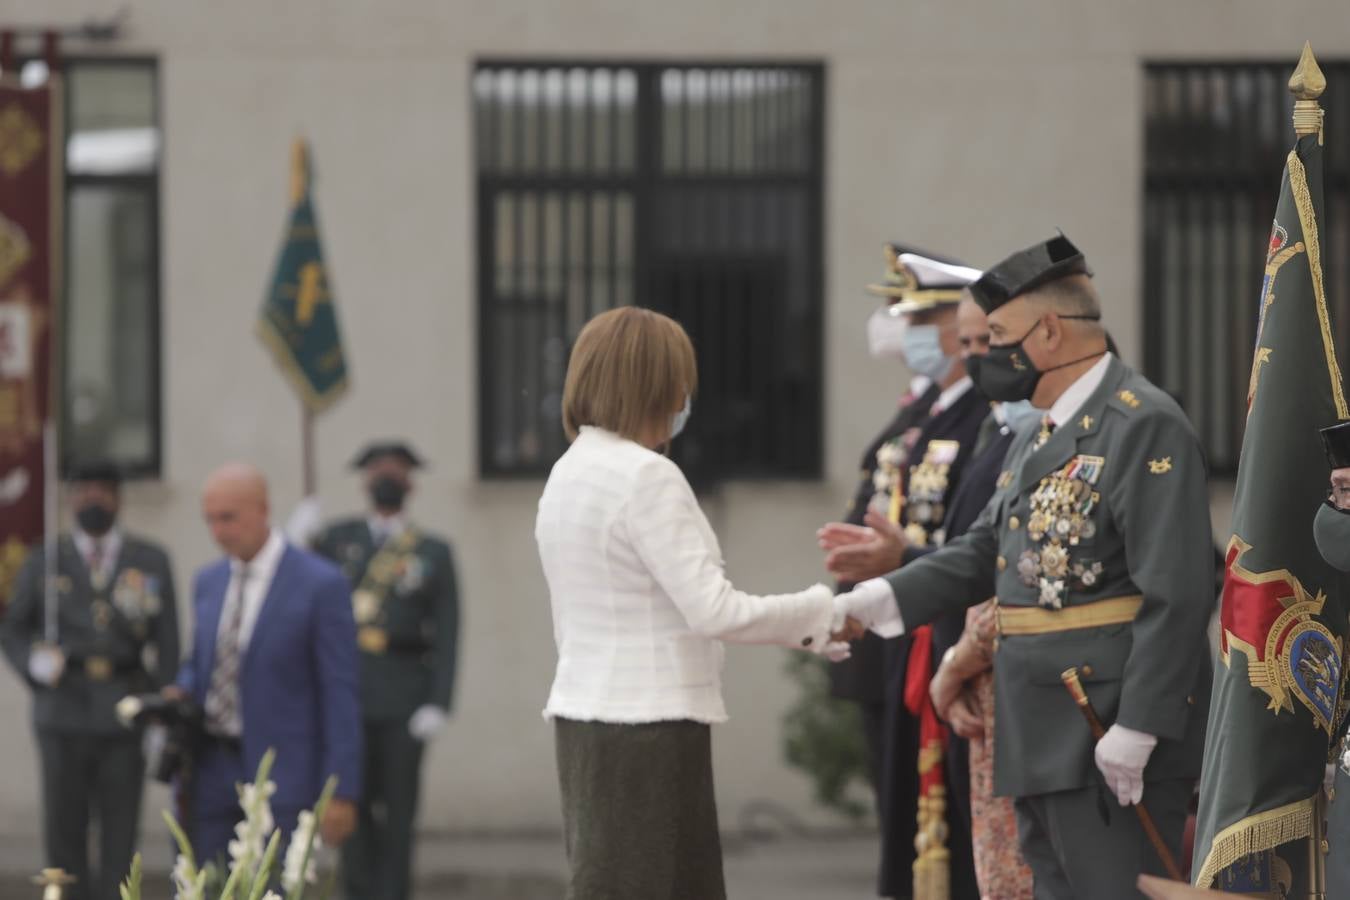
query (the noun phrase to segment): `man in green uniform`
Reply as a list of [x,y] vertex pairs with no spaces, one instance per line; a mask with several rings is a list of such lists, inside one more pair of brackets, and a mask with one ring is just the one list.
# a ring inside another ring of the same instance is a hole
[[343,848],[343,864],[348,900],[403,900],[410,895],[413,833],[424,744],[444,727],[452,699],[458,631],[458,594],[450,547],[445,541],[420,529],[404,516],[405,501],[412,488],[412,473],[422,462],[404,442],[370,444],[353,463],[362,471],[372,508],[367,516],[339,521],[321,532],[313,549],[338,564],[351,582],[361,658],[362,704],[365,733],[365,789],[356,833]]
[[[57,613],[54,630],[48,630],[44,597],[45,550],[39,546],[30,553],[17,579],[12,604],[0,628],[0,638],[8,661],[33,692],[33,719],[40,759],[47,863],[78,878],[68,895],[76,900],[114,900],[129,869],[136,842],[144,773],[140,734],[121,725],[115,713],[116,704],[127,695],[157,690],[173,681],[179,662],[179,641],[174,584],[168,556],[161,547],[117,528],[121,484],[117,469],[107,465],[89,465],[70,478],[76,525],[58,540],[56,570]],[[90,819],[98,820],[101,839],[98,872],[90,872],[88,841]]]
[[[867,581],[837,600],[839,610],[884,634],[906,633],[942,615],[997,595],[1000,638],[995,664],[998,730],[995,758],[995,793],[1015,797],[1020,843],[1040,898],[1137,898],[1134,883],[1140,871],[1161,872],[1161,865],[1130,806],[1144,800],[1173,856],[1180,854],[1186,809],[1202,758],[1211,673],[1205,630],[1213,604],[1213,551],[1204,463],[1195,433],[1172,399],[1107,352],[1098,298],[1081,253],[1063,235],[1007,258],[970,287],[989,315],[991,347],[981,366],[982,386],[995,401],[1029,400],[1045,413],[1041,425],[1015,437],[991,503],[966,536],[884,578]],[[1079,670],[1089,698],[1109,731],[1097,745],[1059,677],[1073,666]]]

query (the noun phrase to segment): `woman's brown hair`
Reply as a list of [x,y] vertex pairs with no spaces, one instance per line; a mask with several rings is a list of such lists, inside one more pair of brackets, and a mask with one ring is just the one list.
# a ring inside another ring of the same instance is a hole
[[562,404],[563,424],[569,440],[574,440],[581,426],[596,426],[636,441],[680,410],[697,388],[697,371],[693,345],[681,325],[665,315],[635,307],[621,307],[598,315],[584,326],[573,348],[568,365]]

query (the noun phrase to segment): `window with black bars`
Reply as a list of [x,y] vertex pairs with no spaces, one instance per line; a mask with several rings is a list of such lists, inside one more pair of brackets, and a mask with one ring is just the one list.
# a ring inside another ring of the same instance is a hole
[[821,402],[823,66],[811,64],[580,63],[483,61],[473,79],[477,172],[481,470],[485,476],[543,475],[566,447],[561,421],[561,396],[569,350],[584,323],[602,311],[630,303],[654,309],[680,320],[694,342],[700,367],[700,390],[689,426],[674,448],[675,457],[696,484],[731,478],[817,478],[821,467]]
[[[1288,62],[1254,63],[1154,63],[1145,67],[1145,163],[1143,257],[1143,300],[1146,374],[1180,401],[1197,429],[1215,475],[1235,474],[1241,445],[1261,283],[1284,161],[1294,142]],[[1350,254],[1350,62],[1321,62],[1329,84],[1321,100],[1325,111],[1325,247],[1322,255],[1340,348],[1350,333],[1350,267],[1345,263]]]
[[[159,192],[162,140],[157,62],[152,57],[63,57],[65,137],[64,288],[60,338],[61,470],[93,461],[111,462],[130,476],[158,477],[162,464]],[[47,77],[46,64],[32,58],[20,60],[20,80],[33,84]]]

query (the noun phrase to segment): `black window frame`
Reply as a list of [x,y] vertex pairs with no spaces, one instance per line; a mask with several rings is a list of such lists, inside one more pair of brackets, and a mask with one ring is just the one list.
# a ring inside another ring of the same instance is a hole
[[[72,260],[75,254],[70,231],[71,196],[75,187],[136,187],[146,193],[151,228],[149,306],[150,345],[153,349],[147,364],[150,386],[149,422],[151,431],[150,452],[145,458],[120,467],[124,476],[134,479],[157,480],[163,475],[163,334],[162,311],[163,265],[161,193],[166,140],[163,124],[163,89],[159,57],[146,54],[109,55],[78,54],[59,56],[57,70],[63,81],[62,106],[63,123],[62,264],[57,355],[60,363],[56,378],[60,406],[51,412],[57,417],[61,434],[69,430],[68,366],[70,330],[63,325],[69,320]],[[82,66],[148,69],[152,82],[153,121],[157,136],[157,159],[152,173],[110,175],[76,174],[69,171],[68,147],[73,130],[72,71]],[[59,472],[63,478],[79,463],[62,440],[59,462]],[[41,57],[25,56],[18,59],[19,67]]]
[[[689,474],[697,488],[728,481],[820,481],[824,476],[824,430],[826,421],[825,314],[827,274],[826,193],[827,188],[828,64],[820,58],[704,58],[679,56],[668,58],[543,56],[487,56],[474,58],[469,65],[469,81],[484,69],[546,70],[551,69],[631,69],[651,75],[639,78],[635,115],[634,164],[631,172],[581,175],[596,186],[654,193],[655,182],[689,177],[664,175],[660,165],[661,120],[659,73],[671,69],[738,70],[790,70],[808,73],[811,80],[811,100],[816,118],[809,140],[807,175],[815,181],[807,195],[807,244],[817,256],[807,288],[816,299],[807,313],[807,327],[816,337],[809,344],[808,364],[813,378],[807,398],[813,405],[816,427],[796,437],[813,456],[809,465],[797,472],[742,473],[705,479],[696,473]],[[500,467],[493,463],[493,371],[488,349],[492,294],[493,238],[486,230],[484,184],[493,177],[484,175],[479,158],[478,124],[475,119],[470,135],[473,162],[475,254],[475,350],[477,354],[477,447],[479,479],[486,481],[531,481],[546,477],[556,459],[546,459],[535,465]],[[651,214],[636,199],[633,257],[635,303],[650,295],[648,284],[654,259],[644,218]],[[520,180],[526,183],[557,183],[551,176],[525,175]],[[707,172],[699,178],[710,181],[732,177]],[[673,455],[682,463],[678,442]],[[471,93],[468,103],[477,110]],[[562,180],[574,177],[563,173]]]
[[[1266,250],[1286,156],[1295,143],[1287,81],[1295,66],[1290,60],[1260,57],[1247,59],[1145,59],[1142,66],[1140,317],[1145,375],[1180,401],[1199,434],[1213,476],[1228,480],[1236,475],[1246,417],[1246,397]],[[1323,257],[1337,345],[1345,348],[1350,340],[1350,266],[1343,258],[1350,250],[1350,56],[1318,61],[1330,83],[1320,102],[1326,110],[1324,231],[1327,245]],[[1162,234],[1179,232],[1191,244],[1177,279],[1188,286],[1198,286],[1208,305],[1198,313],[1190,308],[1196,296],[1185,290],[1180,308],[1169,295]],[[1158,128],[1152,117],[1162,90],[1172,90],[1185,112],[1175,116],[1175,128]],[[1201,357],[1199,380],[1220,383],[1217,401],[1213,383],[1195,391],[1191,375],[1176,377],[1175,368],[1198,344]],[[1217,336],[1205,340],[1189,335],[1180,348],[1169,340],[1170,322],[1200,335],[1218,328]],[[1261,102],[1243,106],[1237,97],[1240,78]],[[1240,232],[1251,239],[1245,247],[1237,247]],[[1223,366],[1226,379],[1214,378],[1215,366]],[[1219,127],[1231,116],[1231,131]]]

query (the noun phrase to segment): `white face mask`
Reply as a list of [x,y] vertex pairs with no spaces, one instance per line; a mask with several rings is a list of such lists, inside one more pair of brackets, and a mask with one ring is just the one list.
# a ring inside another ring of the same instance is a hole
[[907,317],[903,315],[893,315],[886,306],[875,311],[869,318],[867,324],[867,336],[870,355],[876,360],[892,359],[905,360],[904,348],[905,335],[909,327]]
[[1041,411],[1032,406],[1029,400],[1002,402],[999,407],[1003,422],[1014,432],[1020,432],[1027,423],[1035,421],[1042,415]]
[[670,436],[672,440],[680,435],[686,426],[691,414],[691,400],[687,395],[683,409],[672,416],[671,434]]

